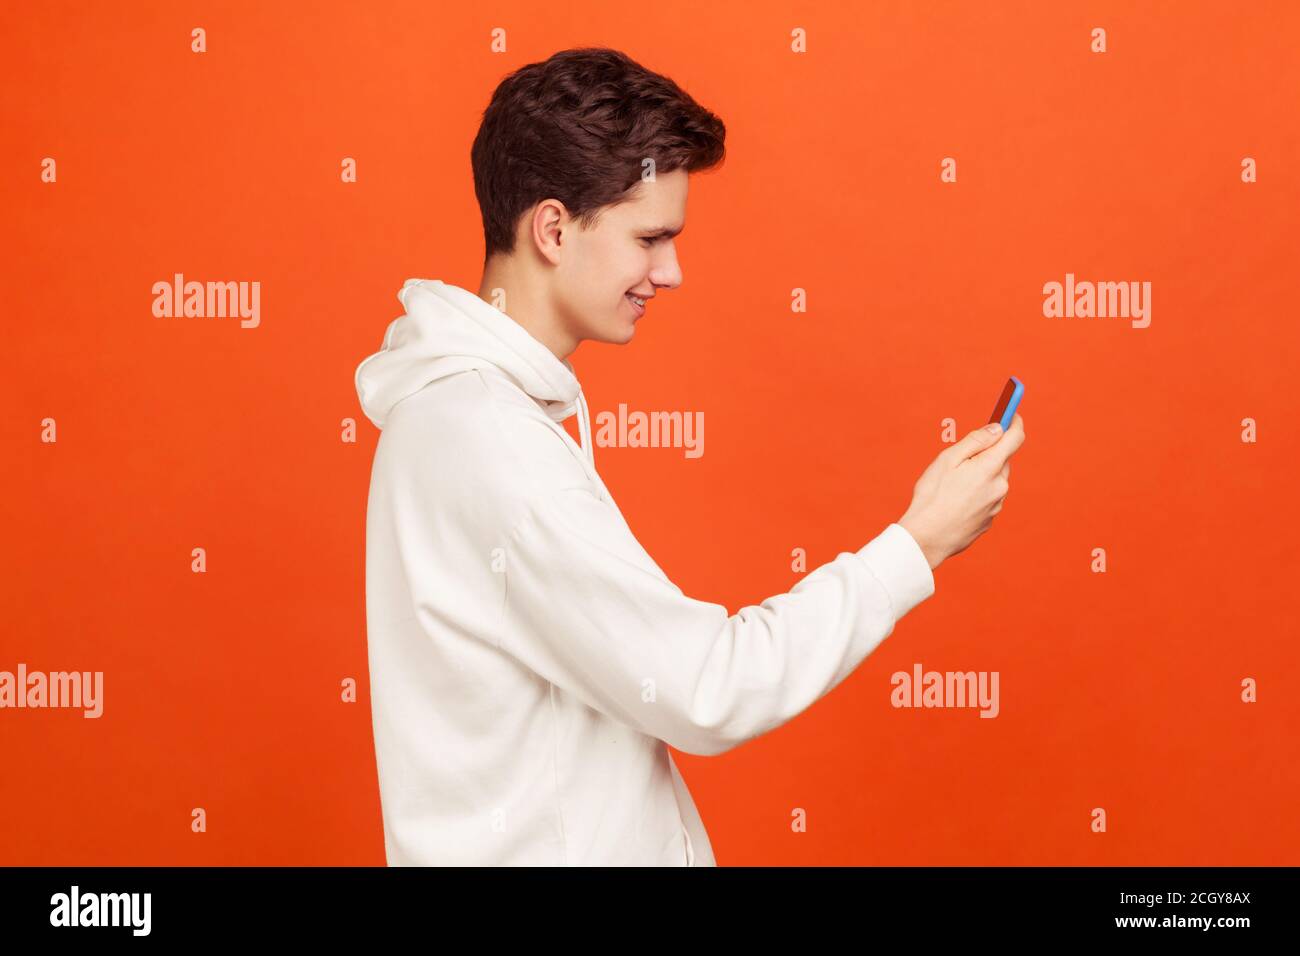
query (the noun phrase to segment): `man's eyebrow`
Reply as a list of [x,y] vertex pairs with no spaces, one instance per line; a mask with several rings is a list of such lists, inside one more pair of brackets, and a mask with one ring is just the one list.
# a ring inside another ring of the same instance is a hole
[[665,227],[653,232],[647,232],[644,237],[657,239],[666,238],[672,238],[683,232],[684,225],[675,229]]

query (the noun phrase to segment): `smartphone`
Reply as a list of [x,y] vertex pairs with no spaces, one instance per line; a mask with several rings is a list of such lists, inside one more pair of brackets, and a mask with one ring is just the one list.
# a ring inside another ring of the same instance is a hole
[[1004,432],[1010,427],[1024,392],[1024,385],[1016,377],[1011,376],[1003,389],[988,424],[999,422]]

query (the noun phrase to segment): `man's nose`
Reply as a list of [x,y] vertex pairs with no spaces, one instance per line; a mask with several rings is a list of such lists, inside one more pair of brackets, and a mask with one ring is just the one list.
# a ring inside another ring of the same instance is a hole
[[650,274],[651,281],[657,288],[672,289],[677,287],[683,282],[683,275],[674,249],[670,243],[662,260],[655,265]]

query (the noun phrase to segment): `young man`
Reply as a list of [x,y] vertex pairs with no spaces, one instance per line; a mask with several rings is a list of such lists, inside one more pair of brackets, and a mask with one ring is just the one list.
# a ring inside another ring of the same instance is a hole
[[[610,49],[576,49],[521,68],[497,87],[471,151],[486,240],[485,270],[477,293],[437,280],[408,280],[398,294],[406,313],[388,326],[381,349],[358,366],[355,383],[364,412],[382,431],[374,458],[367,515],[366,595],[372,711],[387,861],[391,865],[714,865],[710,839],[667,746],[700,756],[722,753],[793,718],[842,681],[934,587],[932,569],[985,531],[1007,490],[1008,459],[1024,436],[1018,420],[1004,439],[980,430],[943,452],[918,480],[910,511],[868,543],[808,573],[792,590],[730,615],[723,606],[682,594],[639,544],[596,471],[587,405],[568,357],[583,340],[626,344],[655,296],[683,281],[672,238],[684,227],[688,176],[723,160],[724,124],[670,81]],[[581,445],[559,424],[577,411]]]

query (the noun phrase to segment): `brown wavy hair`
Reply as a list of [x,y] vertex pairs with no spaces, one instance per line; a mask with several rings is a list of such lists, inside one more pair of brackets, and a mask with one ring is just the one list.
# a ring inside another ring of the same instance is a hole
[[546,60],[522,66],[501,81],[492,96],[471,149],[474,185],[483,220],[486,262],[494,253],[513,253],[517,220],[536,203],[547,198],[557,198],[585,229],[596,223],[601,209],[632,198],[646,158],[654,159],[656,175],[683,168],[692,173],[719,165],[724,157],[725,125],[716,115],[701,106],[672,80],[644,68],[624,54],[610,48],[588,47],[559,51]]

